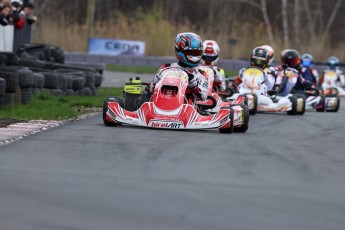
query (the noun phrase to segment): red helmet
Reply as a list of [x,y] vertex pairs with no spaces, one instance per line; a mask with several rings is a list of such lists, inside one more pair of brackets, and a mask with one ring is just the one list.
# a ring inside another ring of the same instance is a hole
[[220,49],[217,43],[218,42],[216,42],[212,40],[205,40],[203,43],[203,53],[201,62],[203,65],[207,65],[212,66],[217,65],[217,64],[219,57]]

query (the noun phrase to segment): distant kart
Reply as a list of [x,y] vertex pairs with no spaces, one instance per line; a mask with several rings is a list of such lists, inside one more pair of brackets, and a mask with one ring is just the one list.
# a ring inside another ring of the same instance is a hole
[[337,71],[330,70],[326,70],[323,77],[323,82],[321,86],[323,90],[325,95],[339,96],[341,97],[345,96],[345,90],[339,85],[338,76],[336,72]]
[[248,101],[248,107],[252,109],[254,115],[256,111],[263,112],[287,112],[288,115],[303,115],[305,111],[305,97],[302,95],[293,95],[289,94],[284,96],[279,94],[286,85],[287,82],[290,82],[293,86],[297,81],[297,76],[293,69],[285,71],[281,74],[280,78],[281,80],[277,82],[276,86],[274,90],[269,90],[267,96],[265,92],[268,91],[263,84],[264,80],[264,73],[262,69],[255,67],[249,67],[244,70],[242,77],[242,82],[238,88],[238,93],[234,94],[231,98],[235,98],[240,95],[245,95]]
[[325,95],[323,91],[316,88],[313,88],[306,91],[306,92],[308,96],[306,100],[306,110],[314,110],[318,112],[338,112],[338,111],[340,107],[340,98],[336,94],[326,93]]
[[[138,126],[162,129],[207,129],[218,128],[220,133],[232,133],[234,129],[234,118],[235,110],[232,106],[220,108],[218,112],[206,116],[198,113],[198,106],[196,102],[191,103],[186,97],[186,92],[188,84],[188,76],[185,72],[178,68],[166,68],[161,73],[162,77],[160,81],[155,85],[155,89],[153,94],[149,101],[141,104],[140,100],[142,97],[137,98],[136,104],[139,108],[133,111],[127,110],[121,106],[118,98],[112,97],[106,98],[103,105],[103,121],[106,126],[115,126],[121,124],[128,124]],[[205,104],[201,106],[205,109],[211,109],[215,107],[215,100],[212,96],[208,96],[211,105]]]

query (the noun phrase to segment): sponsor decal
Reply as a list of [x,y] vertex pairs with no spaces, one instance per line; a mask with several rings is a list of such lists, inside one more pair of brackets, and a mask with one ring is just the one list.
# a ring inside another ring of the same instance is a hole
[[159,121],[155,120],[157,121],[150,121],[149,126],[156,128],[160,128],[173,129],[179,129],[184,128],[183,124],[182,122],[170,121]]
[[120,55],[144,55],[145,51],[145,42],[141,41],[121,40],[102,39],[100,38],[91,38],[89,42],[89,53],[92,54],[100,54],[115,55],[113,56]]

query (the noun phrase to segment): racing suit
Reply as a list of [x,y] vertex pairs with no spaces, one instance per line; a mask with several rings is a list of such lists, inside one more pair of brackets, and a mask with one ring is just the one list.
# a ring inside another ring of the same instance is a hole
[[[295,69],[298,71],[299,75],[296,83],[293,89],[295,92],[295,93],[304,95],[308,98],[308,94],[304,91],[307,89],[313,88],[312,87],[314,80],[314,78],[312,73],[310,69],[306,68],[301,68],[299,69]],[[277,71],[283,71],[283,70],[282,66],[278,66],[277,68],[276,66]]]
[[[264,80],[262,83],[262,85],[263,89],[261,94],[266,95],[267,95],[267,91],[272,89],[274,85],[275,81],[275,72],[273,72],[273,69],[265,68],[267,69],[262,70],[264,74]],[[246,68],[242,68],[241,70],[240,68],[239,74],[237,78],[236,82],[238,82],[242,83],[242,76]]]
[[187,73],[188,77],[188,86],[186,94],[187,97],[190,97],[191,95],[195,96],[197,100],[206,100],[207,97],[208,85],[207,79],[206,79],[204,71],[194,68],[184,66],[183,63],[179,62],[180,63],[163,64],[156,74],[151,85],[150,86],[150,93],[153,94],[155,84],[161,80],[161,72],[166,68],[171,67],[180,68]]
[[212,66],[204,65],[210,68],[214,71],[214,82],[213,89],[216,91],[221,91],[221,92],[225,91],[226,87],[225,80],[225,73],[223,69],[217,66]]

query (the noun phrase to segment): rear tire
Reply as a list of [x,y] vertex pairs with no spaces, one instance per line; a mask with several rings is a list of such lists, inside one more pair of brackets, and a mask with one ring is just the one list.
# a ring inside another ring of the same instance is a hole
[[248,107],[248,100],[247,95],[252,95],[253,97],[253,106],[254,108],[250,110],[249,109],[249,114],[251,115],[255,115],[257,113],[258,97],[256,94],[244,94],[245,97],[246,95],[247,100],[247,104],[246,104]]
[[293,96],[290,96],[289,99],[291,101],[292,105],[291,107],[292,107],[290,111],[287,111],[287,114],[290,115],[297,115],[297,97]]
[[230,121],[230,127],[228,128],[222,128],[224,129],[219,128],[219,132],[222,133],[233,133],[234,128],[233,125],[234,116],[234,112],[233,108],[229,107],[228,108],[230,111],[229,117]]
[[235,127],[233,131],[235,132],[244,133],[248,130],[249,124],[249,110],[247,106],[242,104],[240,105],[243,110],[244,122],[244,124],[240,127],[236,128]]
[[331,110],[327,110],[327,112],[338,112],[338,111],[340,107],[340,99],[341,98],[337,97],[337,105],[335,109]]
[[325,96],[321,95],[320,94],[321,99],[319,103],[320,104],[322,104],[322,108],[316,108],[316,111],[319,112],[325,112],[326,110],[326,103]]
[[[297,103],[299,99],[302,99],[303,100],[303,104],[302,107],[303,105],[302,111],[297,111],[297,115],[304,115],[306,106],[306,97],[304,95],[298,94],[294,96],[298,97],[297,98]],[[298,102],[297,104],[297,110],[298,108]]]

